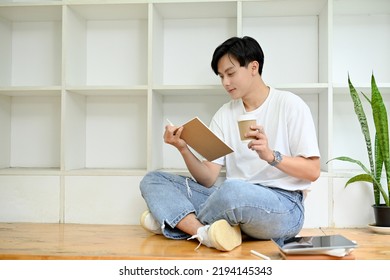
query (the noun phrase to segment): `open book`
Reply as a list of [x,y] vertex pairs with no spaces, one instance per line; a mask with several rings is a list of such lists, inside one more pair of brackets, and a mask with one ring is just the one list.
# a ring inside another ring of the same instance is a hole
[[233,152],[233,149],[230,147],[214,134],[197,116],[183,125],[184,128],[181,134],[181,138],[186,141],[186,143],[198,153],[210,162],[218,158],[226,155]]

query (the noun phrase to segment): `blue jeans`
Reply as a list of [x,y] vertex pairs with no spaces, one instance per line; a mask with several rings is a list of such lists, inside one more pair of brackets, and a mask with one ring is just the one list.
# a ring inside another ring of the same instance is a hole
[[303,196],[301,192],[293,192],[250,183],[240,180],[227,179],[221,185],[207,188],[197,183],[191,178],[159,171],[154,171],[145,175],[140,184],[141,193],[151,213],[162,226],[164,237],[175,239],[185,239],[191,236],[174,227],[177,223],[190,213],[194,213],[202,224],[210,224],[221,219],[225,219],[232,225],[239,225],[243,233],[255,239],[284,239],[296,236],[302,228],[304,220],[304,213]]

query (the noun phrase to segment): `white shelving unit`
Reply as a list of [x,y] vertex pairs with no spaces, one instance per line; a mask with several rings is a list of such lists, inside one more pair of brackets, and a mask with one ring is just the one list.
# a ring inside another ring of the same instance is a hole
[[[68,0],[48,1],[33,0],[15,1],[0,0],[0,222],[38,222],[111,223],[138,224],[139,216],[146,207],[139,192],[138,184],[147,171],[162,169],[186,174],[184,162],[174,148],[163,143],[162,137],[167,119],[179,125],[197,115],[208,124],[216,110],[229,99],[210,67],[212,54],[217,45],[232,36],[252,36],[259,41],[265,51],[264,80],[271,86],[292,91],[302,97],[311,109],[317,130],[322,159],[322,174],[306,201],[307,213],[306,226],[364,226],[371,221],[369,188],[344,189],[343,184],[355,170],[354,166],[339,162],[326,163],[328,159],[341,155],[348,155],[365,160],[364,145],[348,93],[347,80],[348,72],[357,88],[368,93],[370,77],[373,71],[386,100],[390,104],[390,2],[386,0],[213,0],[159,1],[155,0],[79,1]],[[354,216],[362,206],[367,208],[367,217]]]

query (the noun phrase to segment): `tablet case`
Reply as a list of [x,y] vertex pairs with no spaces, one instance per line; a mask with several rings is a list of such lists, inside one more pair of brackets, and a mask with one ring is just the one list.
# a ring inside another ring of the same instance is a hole
[[286,254],[282,252],[280,252],[281,255],[283,259],[288,260],[354,260],[356,259],[354,254],[352,252],[345,256],[341,257],[334,256],[323,254]]

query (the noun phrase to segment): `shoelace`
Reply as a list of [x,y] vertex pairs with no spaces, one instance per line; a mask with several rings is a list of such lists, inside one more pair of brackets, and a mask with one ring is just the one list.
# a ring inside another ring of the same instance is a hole
[[187,194],[190,199],[192,197],[192,193],[191,189],[189,185],[189,182],[188,181],[192,179],[188,177],[187,177],[185,181],[187,189]]
[[199,243],[197,247],[196,246],[195,251],[203,244],[208,247],[210,247],[207,241],[207,236],[206,239],[206,243],[204,243],[204,236],[201,235],[204,234],[208,235],[208,232],[210,225],[206,225],[198,229],[197,234],[194,235],[187,239],[187,240],[198,239]]
[[188,238],[187,240],[198,239],[199,243],[197,247],[194,249],[195,251],[199,249],[198,248],[202,245],[203,238],[199,235],[198,234],[194,235]]

